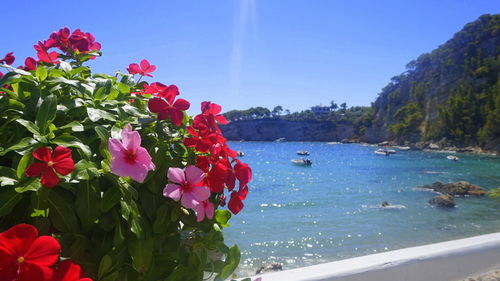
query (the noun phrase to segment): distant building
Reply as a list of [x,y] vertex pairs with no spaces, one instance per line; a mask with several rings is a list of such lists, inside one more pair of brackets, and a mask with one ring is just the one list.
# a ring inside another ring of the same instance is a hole
[[312,112],[316,114],[316,115],[327,114],[331,111],[331,110],[329,106],[325,106],[319,105],[320,106],[315,106],[311,107]]

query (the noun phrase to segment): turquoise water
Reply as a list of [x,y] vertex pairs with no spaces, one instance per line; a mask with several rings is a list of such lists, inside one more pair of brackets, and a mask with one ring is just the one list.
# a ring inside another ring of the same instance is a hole
[[[436,194],[414,188],[437,181],[447,182],[465,180],[489,189],[500,186],[500,157],[471,154],[458,154],[460,161],[456,162],[445,159],[448,154],[417,151],[401,151],[388,157],[373,154],[375,147],[352,144],[341,144],[286,142],[279,143],[265,142],[230,142],[231,148],[243,151],[246,155],[241,159],[253,168],[253,179],[243,211],[231,219],[231,227],[224,230],[227,244],[238,244],[243,253],[238,276],[251,275],[263,264],[280,263],[287,269],[424,244],[449,240],[500,231],[500,202],[486,197],[472,198],[455,198],[456,208],[449,210],[432,208],[426,203]],[[308,150],[314,164],[310,167],[295,166],[289,160],[301,158],[294,153],[299,150]],[[377,207],[383,200],[401,207],[393,209],[382,209]]]

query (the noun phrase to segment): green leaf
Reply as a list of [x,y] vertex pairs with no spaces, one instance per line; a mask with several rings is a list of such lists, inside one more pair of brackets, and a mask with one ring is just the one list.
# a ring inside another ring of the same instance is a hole
[[14,169],[2,166],[0,166],[0,186],[14,185],[17,181],[16,178],[16,172]]
[[48,72],[46,68],[45,67],[40,65],[40,66],[37,67],[36,72],[36,77],[39,82],[40,82],[44,81],[47,77],[48,76]]
[[106,96],[106,89],[104,87],[100,87],[99,89],[98,87],[94,94],[94,99],[97,100],[103,100]]
[[76,178],[80,180],[89,180],[99,176],[99,172],[95,164],[92,162],[82,159],[74,166],[74,173]]
[[111,136],[110,131],[105,128],[101,126],[97,126],[93,129],[96,131],[97,135],[101,140],[102,142],[107,143],[109,139]]
[[229,249],[229,252],[224,263],[224,265],[220,274],[215,277],[214,281],[222,281],[229,277],[234,271],[237,267],[240,261],[241,255],[240,251],[237,245],[235,245]]
[[76,121],[73,121],[63,126],[59,127],[59,129],[61,129],[72,128],[70,129],[74,132],[82,132],[84,131],[84,127],[81,123]]
[[231,213],[227,210],[217,210],[215,216],[216,221],[223,227],[228,227],[230,226],[228,222],[231,217]]
[[101,119],[104,119],[112,121],[116,121],[117,119],[114,115],[104,110],[99,109],[90,107],[87,107],[87,112],[89,119],[93,122],[95,122]]
[[121,214],[124,220],[129,220],[130,214],[131,212],[130,207],[125,201],[121,200],[120,203],[120,207]]
[[100,196],[96,189],[88,180],[79,184],[76,194],[76,201],[75,203],[76,213],[79,217],[82,228],[83,232],[84,231],[90,230],[95,222],[99,216]]
[[105,192],[104,192],[102,200],[100,206],[101,211],[103,212],[107,212],[113,207],[121,201],[122,195],[121,191],[117,188],[113,187],[111,187]]
[[153,251],[154,241],[152,240],[130,239],[128,245],[128,251],[132,258],[132,265],[134,269],[138,272],[147,272],[151,264]]
[[48,82],[55,83],[60,83],[68,85],[73,87],[78,88],[80,85],[79,81],[75,80],[71,80],[61,77],[54,77]]
[[98,274],[98,280],[100,280],[110,271],[112,264],[112,259],[109,255],[105,255],[101,260],[99,265]]
[[41,184],[39,179],[37,178],[31,178],[26,182],[22,183],[17,187],[15,189],[16,192],[21,193],[28,191],[37,191],[41,188]]
[[10,214],[12,210],[21,200],[22,199],[22,195],[18,193],[13,189],[9,189],[3,188],[4,189],[0,189],[0,202],[2,202],[0,205],[0,217],[2,217]]
[[26,120],[22,119],[18,119],[15,121],[19,123],[22,125],[32,133],[36,135],[40,135],[39,128],[33,122]]
[[127,85],[123,83],[119,82],[117,82],[117,84],[118,90],[124,94],[129,94],[130,92],[130,87]]
[[33,138],[27,137],[22,139],[18,142],[18,143],[2,151],[0,151],[0,156],[2,156],[11,151],[16,150],[23,150],[30,147],[36,143],[37,143]]
[[22,76],[15,72],[6,72],[0,79],[0,85],[10,84],[8,83],[13,80],[21,77]]
[[64,72],[69,73],[72,71],[72,68],[70,64],[65,61],[61,60],[59,63],[59,65]]
[[25,174],[26,169],[31,159],[32,155],[31,153],[26,153],[20,160],[17,167],[16,175],[18,179],[21,179]]
[[40,128],[40,132],[45,135],[46,130],[51,122],[55,119],[56,115],[57,107],[57,100],[56,96],[52,95],[50,95],[45,98],[40,106],[40,107],[37,113],[36,120],[36,125]]
[[165,203],[157,209],[156,214],[156,218],[153,225],[153,231],[156,233],[161,233],[166,231],[167,230],[170,223],[170,214],[168,211],[168,203]]
[[90,146],[85,145],[81,140],[76,137],[66,134],[64,134],[52,140],[52,142],[58,145],[64,146],[67,147],[74,147],[80,149],[80,150],[87,158],[91,157],[91,151],[89,147]]
[[65,193],[65,190],[59,188],[57,189],[52,189],[47,199],[50,209],[49,217],[54,227],[63,232],[67,232],[74,233],[79,231],[79,227],[78,220],[76,216],[73,208],[74,204],[74,200],[70,198],[71,196]]

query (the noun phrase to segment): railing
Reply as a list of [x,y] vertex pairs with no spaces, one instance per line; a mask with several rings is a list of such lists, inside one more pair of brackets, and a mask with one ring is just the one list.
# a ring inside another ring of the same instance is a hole
[[473,275],[484,273],[494,269],[500,268],[500,233],[495,233],[474,237],[408,248],[317,265],[261,275],[263,281],[306,281],[426,281],[455,281],[464,279]]

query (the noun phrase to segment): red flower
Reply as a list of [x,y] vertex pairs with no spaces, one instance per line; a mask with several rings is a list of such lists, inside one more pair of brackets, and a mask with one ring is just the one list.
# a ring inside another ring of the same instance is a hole
[[39,41],[37,45],[34,45],[35,50],[37,51],[37,55],[40,61],[45,62],[51,64],[56,64],[60,62],[57,59],[59,54],[56,52],[50,52],[49,54],[48,50],[51,46],[52,45],[48,43],[51,40],[43,42],[43,43]]
[[69,41],[71,44],[72,49],[76,51],[77,50],[81,52],[86,52],[90,51],[95,50],[99,51],[101,48],[101,44],[97,42],[95,42],[95,37],[90,33],[89,32],[85,33],[80,31],[80,29],[76,29],[71,35],[69,38]]
[[15,57],[13,56],[13,52],[8,52],[10,53],[7,53],[3,59],[0,59],[0,63],[1,63],[5,64],[10,65],[15,61]]
[[88,278],[84,278],[84,274],[79,265],[74,262],[71,260],[64,260],[58,265],[58,269],[54,272],[54,275],[52,281],[92,281],[92,279]]
[[57,261],[61,249],[57,240],[49,236],[42,236],[38,237],[38,233],[35,227],[25,224],[19,224],[0,234],[0,280],[15,281],[47,281],[51,280],[53,271],[50,267]]
[[156,66],[154,65],[150,65],[150,64],[147,60],[143,59],[140,63],[140,67],[138,64],[134,63],[130,64],[128,68],[127,69],[130,75],[131,74],[139,74],[142,76],[143,76],[154,77],[148,73],[150,73],[155,71],[156,70]]
[[74,168],[74,163],[71,157],[71,150],[62,146],[57,146],[52,154],[50,148],[44,147],[36,149],[32,154],[36,159],[43,161],[44,162],[36,162],[31,164],[26,170],[26,175],[30,177],[34,177],[42,174],[41,179],[41,183],[46,187],[51,188],[57,185],[60,180],[56,173],[56,172],[64,176],[72,172]]
[[37,62],[34,58],[30,57],[27,57],[25,61],[25,65],[23,69],[28,71],[32,70],[36,70],[37,66]]
[[244,188],[239,190],[240,191],[234,191],[231,193],[231,197],[229,203],[228,202],[228,207],[231,212],[236,215],[237,214],[242,210],[244,206],[242,201],[245,199],[248,193],[248,188],[246,185]]
[[148,101],[148,106],[149,110],[154,113],[158,113],[158,119],[163,120],[167,119],[167,117],[170,117],[171,122],[177,126],[181,126],[184,115],[183,116],[183,112],[191,107],[189,102],[183,99],[177,99],[174,103],[175,96],[171,96],[166,100],[159,98],[154,98]]

